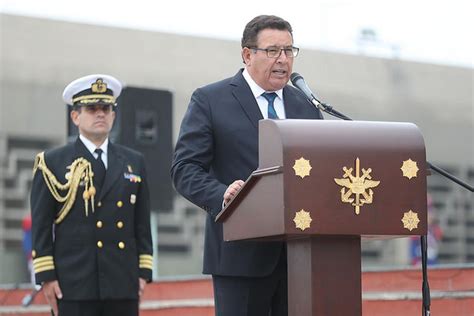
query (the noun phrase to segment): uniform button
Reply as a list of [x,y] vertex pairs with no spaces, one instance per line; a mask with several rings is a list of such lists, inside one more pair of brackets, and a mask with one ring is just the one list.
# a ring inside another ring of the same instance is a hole
[[100,241],[97,242],[97,247],[100,248],[104,247],[103,246],[103,243]]
[[120,229],[123,228],[124,225],[122,221],[118,221],[117,223],[117,227]]
[[102,206],[102,202],[100,200],[97,204],[98,207],[101,207]]
[[99,222],[98,220],[96,224],[97,228],[102,228],[103,224],[102,221],[99,220]]
[[119,241],[118,246],[120,249],[124,249],[125,247],[125,246],[124,242],[120,242]]
[[123,202],[122,201],[118,201],[117,203],[117,207],[121,208],[123,206]]

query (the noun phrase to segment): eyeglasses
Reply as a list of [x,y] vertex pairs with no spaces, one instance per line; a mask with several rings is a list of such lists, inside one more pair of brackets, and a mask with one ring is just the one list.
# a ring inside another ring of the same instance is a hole
[[110,113],[112,110],[112,105],[108,104],[97,104],[93,105],[89,105],[80,107],[82,108],[87,112],[93,114],[97,112],[97,111],[101,111],[105,113],[106,114]]
[[249,48],[254,50],[265,51],[267,55],[267,57],[272,58],[279,58],[283,50],[285,53],[286,57],[291,58],[293,58],[297,56],[299,52],[299,48],[295,47],[286,47],[280,48],[282,47],[275,47],[274,46],[263,49],[264,48],[250,47]]

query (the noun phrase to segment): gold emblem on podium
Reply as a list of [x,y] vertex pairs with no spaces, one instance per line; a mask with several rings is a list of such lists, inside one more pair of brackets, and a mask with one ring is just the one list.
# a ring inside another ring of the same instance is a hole
[[298,228],[302,230],[303,231],[308,228],[310,228],[310,226],[312,219],[309,212],[307,212],[303,209],[299,210],[301,211],[295,213],[295,216],[293,220],[295,222],[296,228]]
[[[371,167],[367,169],[362,169],[362,176],[360,176],[360,161],[358,157],[356,160],[356,175],[352,176],[353,168],[342,167],[344,174],[342,179],[333,178],[339,186],[342,186],[341,191],[341,201],[344,203],[351,203],[351,205],[355,207],[355,213],[357,216],[360,212],[360,207],[366,204],[371,204],[373,201],[373,191],[370,189],[379,186],[380,181],[369,180],[373,178],[369,175],[372,171]],[[355,193],[355,199],[350,197]],[[360,195],[363,195],[362,199]]]
[[405,212],[403,218],[400,220],[403,222],[404,228],[409,229],[407,230],[411,231],[416,228],[418,228],[418,224],[420,221],[417,213],[412,211],[412,210],[407,211],[409,212]]
[[417,162],[414,161],[410,159],[403,161],[403,164],[401,168],[400,169],[402,170],[403,174],[403,176],[408,177],[406,178],[410,179],[414,177],[417,177],[417,173],[419,170],[419,168],[417,166]]
[[301,158],[297,160],[296,159],[293,167],[296,176],[301,176],[299,177],[303,178],[310,175],[310,171],[312,168],[312,167],[309,160],[307,160],[302,157]]

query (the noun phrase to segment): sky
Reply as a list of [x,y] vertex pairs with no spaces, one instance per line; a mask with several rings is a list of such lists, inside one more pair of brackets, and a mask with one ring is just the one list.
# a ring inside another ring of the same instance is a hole
[[293,25],[295,45],[304,48],[390,58],[474,68],[474,42],[473,38],[474,22],[474,0],[331,0],[285,1],[277,0],[269,1],[247,0],[236,1],[214,0],[187,1],[135,0],[131,1],[109,0],[0,0],[0,12],[11,14],[22,15],[94,24],[234,40],[239,41],[245,24],[259,14],[275,14],[287,20]]

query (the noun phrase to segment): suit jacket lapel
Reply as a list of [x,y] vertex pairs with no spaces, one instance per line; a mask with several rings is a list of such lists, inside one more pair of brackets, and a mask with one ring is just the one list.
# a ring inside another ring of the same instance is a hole
[[117,180],[123,171],[124,169],[124,160],[122,156],[117,152],[115,145],[109,142],[107,155],[108,157],[108,167],[106,172],[106,176],[104,181],[103,186],[100,191],[99,201],[106,195],[113,185]]
[[74,157],[73,159],[76,159],[80,157],[87,159],[88,161],[92,163],[94,162],[95,158],[90,152],[87,148],[82,142],[79,137],[78,137],[75,143],[74,150],[75,148]]
[[242,74],[242,69],[233,77],[230,84],[235,87],[232,92],[234,96],[238,101],[254,127],[258,129],[258,121],[264,118],[263,117],[257,103],[254,97],[250,88],[244,78]]

